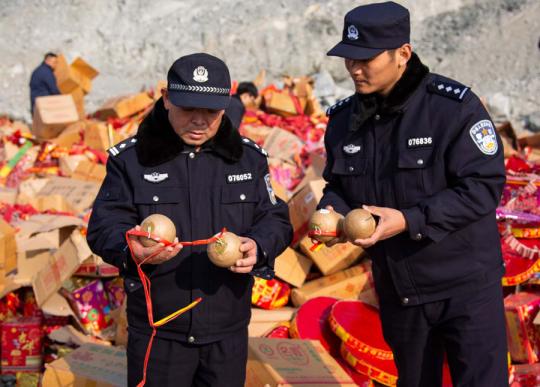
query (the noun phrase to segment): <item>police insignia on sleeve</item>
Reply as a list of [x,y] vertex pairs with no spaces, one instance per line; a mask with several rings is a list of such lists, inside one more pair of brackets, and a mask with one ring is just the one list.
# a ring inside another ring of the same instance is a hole
[[270,175],[271,174],[267,174],[264,176],[265,184],[266,182],[266,187],[268,192],[269,198],[273,205],[275,205],[277,204],[277,200],[271,184]]
[[470,135],[474,142],[481,152],[487,155],[495,155],[498,149],[498,146],[495,129],[491,121],[489,120],[481,120],[472,126],[469,131]]

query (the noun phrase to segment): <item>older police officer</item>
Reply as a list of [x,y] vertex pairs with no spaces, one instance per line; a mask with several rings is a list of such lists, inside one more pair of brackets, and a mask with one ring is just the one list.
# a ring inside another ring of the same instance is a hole
[[[142,284],[138,278],[135,263],[126,248],[125,233],[153,213],[165,214],[175,223],[178,237],[185,242],[209,238],[225,227],[241,237],[244,256],[228,269],[213,266],[206,253],[206,246],[183,246],[177,241],[142,266],[152,284],[153,315],[156,321],[201,297],[203,301],[189,312],[158,329],[148,364],[147,386],[243,386],[247,356],[247,328],[250,318],[252,274],[272,278],[274,260],[290,243],[292,235],[287,206],[274,195],[270,182],[265,151],[246,138],[241,137],[223,113],[230,100],[230,78],[227,66],[218,58],[205,54],[194,54],[179,58],[168,71],[168,88],[162,90],[163,96],[140,126],[137,135],[111,148],[107,168],[107,175],[95,202],[88,230],[88,242],[93,251],[106,261],[120,268],[125,279],[129,332],[128,353],[128,377],[130,386],[135,385],[142,379],[144,357],[151,330],[148,321]],[[140,261],[156,252],[163,246],[145,247],[134,238],[132,245],[135,260]]]
[[[495,214],[505,180],[502,148],[490,118],[476,95],[466,86],[448,78],[431,73],[412,50],[409,39],[410,23],[408,10],[392,1],[357,7],[346,14],[342,40],[327,55],[345,58],[345,66],[355,84],[356,94],[339,102],[328,110],[330,118],[325,140],[328,158],[324,176],[327,182],[320,207],[328,206],[345,215],[352,209],[363,207],[376,216],[378,225],[372,237],[354,242],[367,249],[373,260],[373,272],[379,299],[384,336],[394,353],[399,375],[399,386],[440,386],[443,358],[446,351],[454,386],[508,386],[505,327],[500,280],[504,271]],[[335,239],[330,244],[343,241]]]

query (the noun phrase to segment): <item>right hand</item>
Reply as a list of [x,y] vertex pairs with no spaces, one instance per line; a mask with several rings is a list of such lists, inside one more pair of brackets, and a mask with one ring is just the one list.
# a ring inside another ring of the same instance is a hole
[[[345,235],[344,234],[343,230],[341,230],[341,234],[338,236],[325,243],[326,246],[331,247],[339,243],[343,243],[347,242],[347,239]],[[325,208],[330,211],[335,211],[333,207],[329,205],[328,204]]]
[[[133,255],[136,261],[139,263],[143,261],[148,257],[154,254],[157,254],[143,263],[148,264],[152,264],[157,265],[165,262],[173,258],[180,252],[183,247],[178,241],[176,237],[172,244],[163,249],[165,245],[162,243],[157,243],[156,245],[149,247],[142,245],[138,236],[129,235],[130,243]],[[134,230],[140,231],[140,226],[136,226]],[[163,250],[161,252],[157,253],[159,250]]]

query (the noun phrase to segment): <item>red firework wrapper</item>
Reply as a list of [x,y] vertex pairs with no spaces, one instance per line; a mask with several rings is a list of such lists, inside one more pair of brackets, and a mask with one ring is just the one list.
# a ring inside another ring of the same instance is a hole
[[540,270],[540,240],[523,238],[518,239],[509,231],[505,231],[501,238],[501,245],[506,268],[505,274],[502,280],[503,286],[514,286],[528,280],[536,272]]
[[393,354],[390,348],[384,339],[378,310],[374,307],[360,301],[352,301],[344,300],[339,301],[334,304],[330,313],[329,320],[330,326],[333,332],[348,346],[359,352],[366,353],[371,357],[383,360],[393,360]]
[[269,338],[284,339],[289,339],[290,337],[290,323],[288,322],[282,322],[277,326],[270,330],[271,331],[267,333],[263,336]]
[[387,360],[378,359],[364,352],[362,352],[342,342],[341,353],[344,360],[357,372],[367,376],[376,381],[387,386],[395,386],[397,382],[397,371],[393,359]]
[[318,340],[329,353],[334,357],[339,357],[341,341],[333,332],[328,321],[332,307],[338,300],[331,297],[316,297],[303,304],[298,310],[291,323],[290,333],[292,338]]
[[287,304],[288,302],[291,289],[288,285],[275,279],[271,280],[266,280],[261,278],[255,277],[255,279],[252,294],[252,304],[264,309],[273,309],[281,307]]
[[536,387],[540,385],[540,362],[535,364],[517,365],[513,366],[513,381],[510,387]]
[[109,335],[108,328],[112,327],[114,322],[110,314],[111,309],[109,303],[102,281],[98,279],[90,282],[70,292],[64,288],[63,292],[71,303],[72,307],[79,317],[81,323],[86,330],[91,334],[97,336]]
[[18,292],[13,292],[8,294],[4,297],[0,299],[0,322],[13,318],[19,314],[20,304],[21,306],[21,301]]
[[540,328],[533,323],[535,317],[540,309],[540,294],[523,292],[507,296],[504,301],[508,343],[510,353],[513,361],[521,363],[528,363],[530,364],[538,362],[540,351]]
[[41,319],[37,318],[17,318],[12,320],[2,323],[1,330],[2,340],[1,367],[2,373],[31,372],[37,372],[41,371],[42,363],[42,348],[43,332],[41,326]]

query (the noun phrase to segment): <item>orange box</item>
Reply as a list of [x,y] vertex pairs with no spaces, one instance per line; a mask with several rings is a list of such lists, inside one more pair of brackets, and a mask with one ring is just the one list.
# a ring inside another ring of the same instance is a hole
[[79,114],[73,99],[72,95],[57,95],[53,96],[36,97],[32,127],[32,131],[35,136],[42,139],[49,139],[58,136],[63,129],[69,125],[79,120]]
[[324,244],[312,251],[311,249],[313,245],[310,237],[306,236],[300,240],[300,247],[303,253],[313,261],[324,275],[329,275],[347,268],[353,264],[358,258],[362,256],[364,252],[362,248],[354,245],[351,243],[339,243],[331,247],[326,246]]
[[275,263],[275,272],[277,277],[286,282],[294,286],[299,287],[303,285],[310,270],[312,265],[312,261],[301,254],[290,248],[287,248],[281,255],[276,258]]

